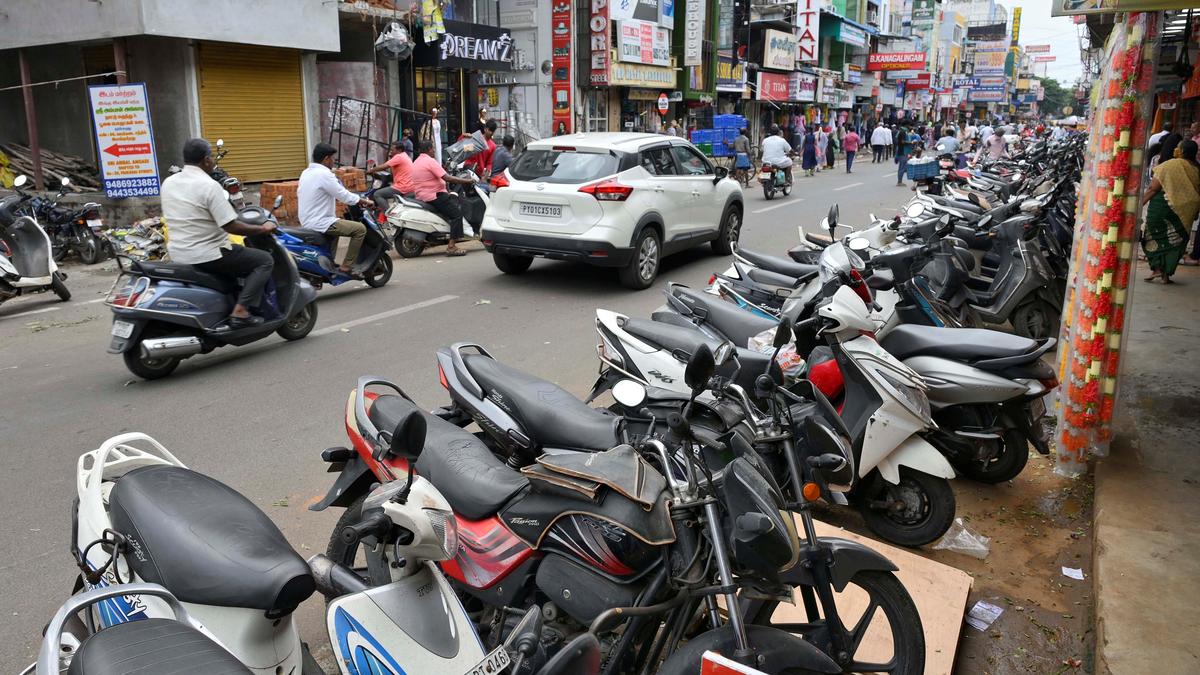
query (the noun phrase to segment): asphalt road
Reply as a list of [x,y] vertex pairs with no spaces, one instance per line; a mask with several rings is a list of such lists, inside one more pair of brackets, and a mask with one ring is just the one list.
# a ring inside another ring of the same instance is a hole
[[[397,259],[395,273],[388,286],[373,290],[361,284],[321,290],[318,328],[304,340],[289,344],[279,337],[186,360],[172,377],[151,383],[135,379],[117,356],[106,354],[111,315],[101,301],[113,280],[112,264],[69,268],[73,299],[65,305],[47,293],[18,299],[0,307],[0,441],[4,462],[0,477],[0,537],[9,553],[0,562],[0,661],[12,673],[34,659],[43,626],[71,591],[76,572],[68,549],[77,457],[115,434],[140,430],[159,440],[189,466],[233,486],[265,510],[304,557],[323,551],[338,512],[312,513],[305,508],[323,495],[332,481],[318,455],[323,448],[346,443],[342,411],[358,376],[372,374],[394,379],[427,408],[447,401],[437,380],[434,350],[465,339],[483,344],[498,358],[584,396],[596,376],[594,309],[603,308],[642,317],[662,303],[661,284],[673,280],[698,287],[728,263],[705,246],[665,260],[658,285],[637,293],[622,288],[611,271],[540,260],[522,276],[505,276],[496,270],[489,255],[477,250],[462,258],[447,258],[436,251],[414,260]],[[798,177],[791,197],[766,201],[754,182],[747,191],[742,246],[780,255],[797,242],[799,225],[813,232],[832,204],[840,204],[841,222],[862,227],[871,212],[890,217],[912,192],[895,186],[895,165],[864,162],[849,176],[841,166],[811,178]],[[302,634],[315,648],[326,644],[321,603],[311,600],[299,613]]]

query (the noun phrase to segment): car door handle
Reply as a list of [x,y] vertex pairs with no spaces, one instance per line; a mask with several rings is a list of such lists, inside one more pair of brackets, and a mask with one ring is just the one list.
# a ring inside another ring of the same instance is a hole
[[654,191],[659,192],[665,192],[664,188],[660,185],[655,185],[654,187]]

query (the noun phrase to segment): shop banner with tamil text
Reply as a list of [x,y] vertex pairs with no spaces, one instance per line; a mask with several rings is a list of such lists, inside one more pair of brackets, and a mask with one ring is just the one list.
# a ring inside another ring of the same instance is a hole
[[90,105],[105,192],[109,198],[155,196],[159,194],[159,181],[152,129],[145,83],[121,85],[94,85],[89,87]]

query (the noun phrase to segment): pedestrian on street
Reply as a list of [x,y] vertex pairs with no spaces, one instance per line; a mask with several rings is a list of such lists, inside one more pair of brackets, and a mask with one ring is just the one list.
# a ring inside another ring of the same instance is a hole
[[204,272],[232,279],[242,278],[242,285],[227,323],[232,330],[262,324],[263,318],[250,314],[250,308],[258,306],[273,269],[273,258],[267,251],[232,244],[228,234],[247,236],[272,233],[276,225],[271,222],[258,226],[240,221],[222,186],[210,177],[214,165],[209,142],[196,138],[187,141],[183,148],[184,170],[165,179],[161,187],[162,214],[171,231],[167,247],[171,262],[189,264]]
[[1145,281],[1159,280],[1164,284],[1174,283],[1170,278],[1175,272],[1186,247],[1189,234],[1185,224],[1190,224],[1200,211],[1200,167],[1197,163],[1197,143],[1187,140],[1179,144],[1178,156],[1161,163],[1153,170],[1153,178],[1145,193],[1147,204],[1142,245],[1152,273]]
[[843,144],[846,155],[846,174],[852,173],[852,167],[854,159],[860,143],[860,138],[855,130],[851,128],[843,140]]
[[446,220],[450,227],[450,236],[446,251],[447,256],[456,257],[466,255],[467,251],[457,246],[457,242],[463,238],[463,220],[458,201],[447,192],[447,182],[469,186],[475,182],[468,178],[459,178],[448,174],[434,156],[435,148],[431,140],[421,140],[419,147],[421,154],[413,164],[412,175],[412,182],[417,199],[427,203]]
[[735,166],[734,164],[735,176],[742,184],[747,184],[749,180],[749,173],[753,168],[750,157],[751,142],[748,136],[748,129],[742,128],[732,144],[732,148],[735,154]]
[[818,126],[815,135],[815,159],[816,163],[815,168],[815,172],[821,172],[825,163],[825,154],[828,143],[828,135],[824,126]]
[[911,131],[906,127],[902,126],[899,130],[895,142],[895,161],[898,166],[897,175],[897,186],[905,186],[904,179],[906,172],[909,156],[913,149],[914,145],[920,141],[919,136]]
[[944,153],[957,154],[959,150],[959,142],[956,136],[951,129],[947,127],[943,132],[942,136],[937,141],[935,147],[938,153]]
[[898,132],[898,127],[894,124],[887,128],[886,142],[885,147],[885,156],[889,159],[894,159],[896,137]]
[[813,130],[809,130],[804,136],[801,142],[802,162],[802,167],[805,171],[807,176],[813,176],[818,163],[817,156],[817,133]]
[[837,152],[840,150],[840,142],[838,137],[839,129],[832,129],[829,127],[825,127],[825,131],[827,136],[827,140],[825,156],[826,162],[826,168],[833,169],[835,164]]
[[883,157],[888,138],[888,131],[886,126],[881,123],[874,128],[871,134],[870,141],[873,152],[873,156],[872,163],[879,163],[883,161]]
[[491,175],[493,179],[502,175],[514,159],[513,152],[515,144],[515,138],[511,135],[505,135],[502,140],[501,145],[493,152]]
[[431,109],[431,117],[422,126],[419,135],[419,139],[423,141],[428,140],[432,142],[434,147],[434,158],[440,165],[442,162],[442,127],[441,122],[438,118],[439,110],[435,107]]
[[496,148],[496,144],[493,139],[495,133],[498,128],[498,123],[494,120],[487,120],[482,129],[482,134],[485,140],[485,148],[473,157],[467,160],[465,164],[468,168],[472,168],[481,179],[486,181],[491,175],[493,155]]
[[996,133],[994,132],[986,137],[975,156],[974,161],[979,162],[985,155],[993,160],[999,159],[1007,155],[1007,146],[1002,133]]
[[383,218],[390,204],[390,200],[399,195],[407,195],[412,193],[410,174],[413,161],[400,143],[393,143],[389,149],[389,158],[384,166],[391,170],[392,182],[390,186],[377,190],[371,195],[379,210],[380,218]]
[[410,160],[415,158],[413,140],[412,142],[413,132],[411,128],[404,128],[401,143],[402,143],[403,151],[409,155]]
[[[352,205],[360,203],[360,196],[346,189],[332,171],[338,150],[333,146],[325,143],[317,143],[311,154],[312,163],[301,173],[297,190],[299,217],[301,227],[335,238],[345,237],[351,239],[339,267],[339,273],[361,280],[362,275],[355,273],[352,269],[365,238],[367,229],[364,223],[338,218],[336,214],[336,202]],[[330,247],[336,249],[336,244]]]

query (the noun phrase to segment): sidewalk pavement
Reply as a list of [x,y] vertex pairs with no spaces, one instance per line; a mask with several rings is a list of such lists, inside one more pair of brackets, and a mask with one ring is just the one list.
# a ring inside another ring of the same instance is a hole
[[1200,354],[1200,268],[1180,267],[1173,286],[1142,282],[1149,270],[1143,262],[1135,271],[1131,321],[1125,343],[1115,435],[1110,457],[1098,460],[1095,473],[1094,581],[1096,593],[1096,674],[1154,673],[1200,673],[1200,538],[1200,380],[1196,367]]

